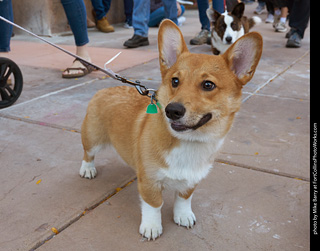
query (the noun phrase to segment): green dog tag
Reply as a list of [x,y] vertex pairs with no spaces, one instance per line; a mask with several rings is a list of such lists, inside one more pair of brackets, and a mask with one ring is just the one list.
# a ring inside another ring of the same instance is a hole
[[161,105],[158,101],[156,104],[159,108],[160,109],[163,107]]
[[151,104],[149,105],[148,105],[146,113],[149,114],[155,114],[159,111],[157,111],[157,106],[155,104]]

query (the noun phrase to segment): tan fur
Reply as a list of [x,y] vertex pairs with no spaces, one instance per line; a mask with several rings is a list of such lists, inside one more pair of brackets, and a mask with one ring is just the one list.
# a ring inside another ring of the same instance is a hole
[[[223,56],[218,56],[198,54],[193,54],[189,52],[179,29],[171,21],[167,20],[161,23],[159,31],[159,59],[162,77],[162,83],[157,93],[157,98],[163,108],[156,114],[146,114],[147,105],[150,104],[150,99],[142,96],[132,87],[123,86],[104,89],[98,92],[92,99],[89,104],[81,132],[84,151],[84,161],[89,162],[95,158],[91,152],[95,148],[103,145],[112,144],[121,157],[137,172],[138,184],[138,189],[142,199],[152,207],[157,208],[161,206],[163,202],[161,193],[164,185],[158,178],[159,169],[168,170],[169,166],[165,159],[173,150],[181,145],[183,140],[173,135],[164,110],[169,103],[178,102],[184,105],[187,111],[187,123],[191,126],[197,123],[202,116],[209,112],[214,115],[211,120],[196,130],[196,133],[209,140],[204,144],[210,144],[209,139],[214,138],[220,139],[224,137],[231,127],[235,113],[240,109],[242,86],[249,81],[252,77],[261,55],[262,43],[261,37],[257,32],[246,35],[257,52],[254,56],[252,69],[238,76],[234,73],[243,69],[237,67],[234,57],[240,53],[234,43]],[[204,91],[201,86],[202,80],[210,80],[218,87],[213,91]],[[191,196],[195,188],[196,184],[191,187],[187,187],[185,191],[180,191],[180,197],[187,199]],[[181,83],[178,88],[172,88],[171,81],[173,77],[178,77]],[[171,42],[178,45],[173,55],[167,52]],[[195,143],[202,144],[201,142],[194,138]]]

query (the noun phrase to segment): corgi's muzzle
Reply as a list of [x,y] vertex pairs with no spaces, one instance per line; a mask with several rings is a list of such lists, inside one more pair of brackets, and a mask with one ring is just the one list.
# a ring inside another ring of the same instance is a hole
[[180,103],[169,103],[165,109],[166,116],[170,119],[171,123],[171,128],[176,131],[180,132],[188,130],[195,130],[199,128],[211,120],[213,114],[209,113],[204,115],[198,122],[198,123],[192,126],[186,125],[181,122],[180,119],[183,118],[186,112],[186,108]]

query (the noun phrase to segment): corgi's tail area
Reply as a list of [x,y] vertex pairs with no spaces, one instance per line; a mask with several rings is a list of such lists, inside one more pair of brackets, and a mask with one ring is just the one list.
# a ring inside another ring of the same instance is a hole
[[249,21],[249,28],[250,30],[253,26],[258,25],[262,22],[261,18],[256,16],[254,16],[250,18]]

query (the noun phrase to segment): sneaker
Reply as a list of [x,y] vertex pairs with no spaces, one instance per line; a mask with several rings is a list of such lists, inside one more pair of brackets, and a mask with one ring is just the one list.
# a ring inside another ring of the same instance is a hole
[[278,32],[287,32],[287,28],[285,23],[281,22],[280,22],[276,24],[275,27],[275,31]]
[[110,25],[105,15],[102,19],[98,20],[97,21],[96,25],[97,29],[101,31],[102,32],[107,32],[105,33],[114,32],[114,27]]
[[123,45],[129,48],[136,48],[140,46],[144,46],[149,45],[148,37],[144,37],[134,34],[132,38],[127,40]]
[[275,15],[274,18],[273,24],[273,28],[275,28],[275,30],[277,25],[280,21],[280,15]]
[[291,37],[291,34],[292,36],[295,31],[295,29],[291,28],[287,34],[286,32],[285,38],[287,38],[287,39]]
[[132,23],[132,19],[128,19],[130,18],[126,19],[125,23],[124,24],[124,28],[130,29],[133,28]]
[[293,32],[293,33],[288,40],[286,44],[286,47],[289,48],[300,48],[301,46],[301,39],[302,39],[300,35],[296,32]]
[[268,14],[267,19],[266,17],[265,23],[273,23],[274,21],[274,16],[272,14]]
[[178,26],[182,26],[182,25],[186,20],[187,19],[183,16],[181,16],[177,18],[178,22]]
[[209,31],[205,29],[204,29],[200,31],[195,37],[190,40],[190,44],[193,45],[199,45],[203,44],[207,42],[208,34],[209,36]]
[[259,4],[256,8],[254,12],[254,13],[259,15],[262,14],[265,8],[265,4],[263,1],[261,5],[259,2]]

